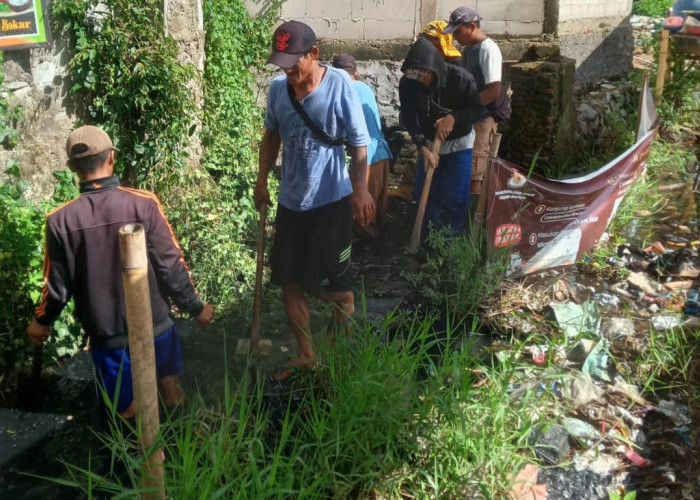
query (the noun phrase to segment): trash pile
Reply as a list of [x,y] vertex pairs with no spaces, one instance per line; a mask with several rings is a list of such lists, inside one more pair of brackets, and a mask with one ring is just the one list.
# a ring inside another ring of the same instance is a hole
[[[690,228],[674,229],[688,237],[670,234],[643,249],[623,244],[604,262],[583,262],[577,270],[551,271],[526,278],[506,288],[505,295],[492,298],[483,319],[495,330],[511,332],[520,342],[498,342],[493,345],[495,357],[501,361],[517,359],[520,368],[507,390],[513,400],[534,394],[543,404],[533,410],[541,423],[530,431],[529,442],[542,465],[535,475],[531,465],[514,477],[516,484],[510,498],[624,498],[625,493],[636,491],[639,498],[700,498],[700,427],[697,423],[697,402],[680,386],[650,395],[642,366],[637,362],[656,340],[679,329],[700,329],[700,241],[692,241]],[[686,371],[700,384],[700,363],[691,357]],[[522,342],[525,348],[514,348]]]

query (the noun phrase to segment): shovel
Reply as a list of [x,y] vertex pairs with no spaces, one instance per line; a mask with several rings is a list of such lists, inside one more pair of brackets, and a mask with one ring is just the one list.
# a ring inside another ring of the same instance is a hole
[[[408,254],[416,254],[419,248],[422,225],[433,176],[435,168],[430,167],[426,173],[426,176],[420,199],[416,217],[414,224],[408,249]],[[432,149],[432,153],[438,156],[442,141],[436,137]]]

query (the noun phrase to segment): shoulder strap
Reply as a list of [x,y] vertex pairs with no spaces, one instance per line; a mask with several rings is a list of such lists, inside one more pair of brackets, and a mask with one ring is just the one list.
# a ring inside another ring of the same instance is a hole
[[296,98],[292,87],[288,82],[287,87],[287,91],[292,105],[302,118],[307,126],[318,139],[331,146],[338,146],[346,144],[344,138],[338,138],[330,135],[318,126],[308,115],[301,104]]

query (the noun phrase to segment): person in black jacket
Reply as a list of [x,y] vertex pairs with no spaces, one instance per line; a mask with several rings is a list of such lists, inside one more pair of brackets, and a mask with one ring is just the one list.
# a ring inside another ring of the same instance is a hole
[[114,149],[110,137],[98,127],[84,126],[73,131],[67,139],[66,148],[69,168],[80,178],[81,196],[50,212],[47,217],[44,262],[44,285],[34,318],[27,329],[29,339],[40,347],[51,333],[51,325],[72,296],[75,302],[75,313],[87,335],[98,381],[115,404],[116,411],[126,418],[134,416],[136,411],[132,389],[125,305],[118,230],[127,223],[141,223],[145,227],[148,258],[148,274],[153,323],[158,384],[166,406],[173,406],[182,402],[183,396],[179,386],[179,376],[183,370],[181,349],[177,331],[170,315],[169,298],[183,311],[195,317],[199,327],[206,326],[213,319],[214,307],[202,302],[195,290],[178,243],[156,196],[149,192],[121,187],[114,173]]
[[[414,185],[414,199],[419,200],[427,170],[436,167],[426,207],[422,238],[424,238],[430,226],[446,226],[453,235],[463,231],[466,219],[471,177],[472,151],[474,141],[473,124],[481,107],[476,85],[470,73],[462,67],[445,63],[442,55],[427,39],[419,38],[410,49],[401,67],[403,74],[399,82],[399,95],[403,122],[413,141],[419,149],[419,158]],[[438,157],[431,152],[435,137],[442,141]]]

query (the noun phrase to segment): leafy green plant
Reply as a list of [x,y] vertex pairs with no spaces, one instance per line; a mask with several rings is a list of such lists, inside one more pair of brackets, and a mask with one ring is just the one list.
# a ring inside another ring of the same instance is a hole
[[[200,77],[194,67],[178,62],[178,43],[164,34],[162,3],[155,0],[134,3],[126,0],[87,1],[63,0],[52,3],[56,28],[70,35],[76,52],[69,66],[72,81],[71,94],[85,112],[83,121],[102,126],[112,137],[120,151],[116,156],[116,169],[126,183],[156,191],[178,236],[198,289],[207,300],[222,303],[241,296],[249,287],[255,269],[249,244],[254,239],[257,215],[252,203],[252,191],[256,173],[257,138],[262,130],[262,112],[255,99],[255,79],[249,68],[261,66],[268,49],[268,39],[278,2],[271,3],[266,15],[254,18],[247,13],[244,3],[237,0],[208,1],[204,3],[207,55],[203,81],[204,99],[201,114],[187,85]],[[203,165],[196,164],[188,155],[186,147],[199,119],[202,123]],[[103,8],[94,12],[98,2]]]
[[673,3],[673,0],[634,0],[632,8],[632,13],[636,15],[654,17],[666,17],[668,9],[672,7]]
[[[55,193],[53,202],[38,206],[25,199],[24,193],[28,186],[27,182],[21,178],[18,162],[11,162],[6,171],[11,180],[0,185],[0,275],[0,280],[3,284],[0,294],[0,386],[0,394],[5,393],[12,385],[12,379],[17,369],[21,368],[28,358],[31,350],[24,331],[34,315],[34,305],[39,299],[43,278],[42,270],[44,217],[48,210],[73,196],[63,197],[72,194],[70,184],[66,185],[67,176],[60,174],[56,176],[63,179]],[[55,361],[59,358],[74,353],[80,341],[79,328],[71,314],[73,306],[71,302],[54,324],[54,330],[44,348],[44,356]]]
[[636,500],[637,495],[637,491],[629,491],[631,492],[626,492],[622,494],[620,494],[613,492],[609,492],[609,500]]
[[[162,3],[152,0],[135,3],[124,0],[91,1],[73,0],[63,0],[52,3],[52,16],[57,29],[69,35],[74,42],[74,54],[69,64],[70,92],[83,105],[77,108],[86,112],[81,116],[82,122],[99,124],[109,133],[120,153],[115,160],[116,170],[129,185],[156,184],[149,178],[154,168],[172,172],[183,167],[185,139],[193,132],[197,112],[194,100],[185,83],[194,76],[193,67],[177,62],[177,44],[172,38],[164,36]],[[98,14],[93,12],[98,4],[104,9]]]

